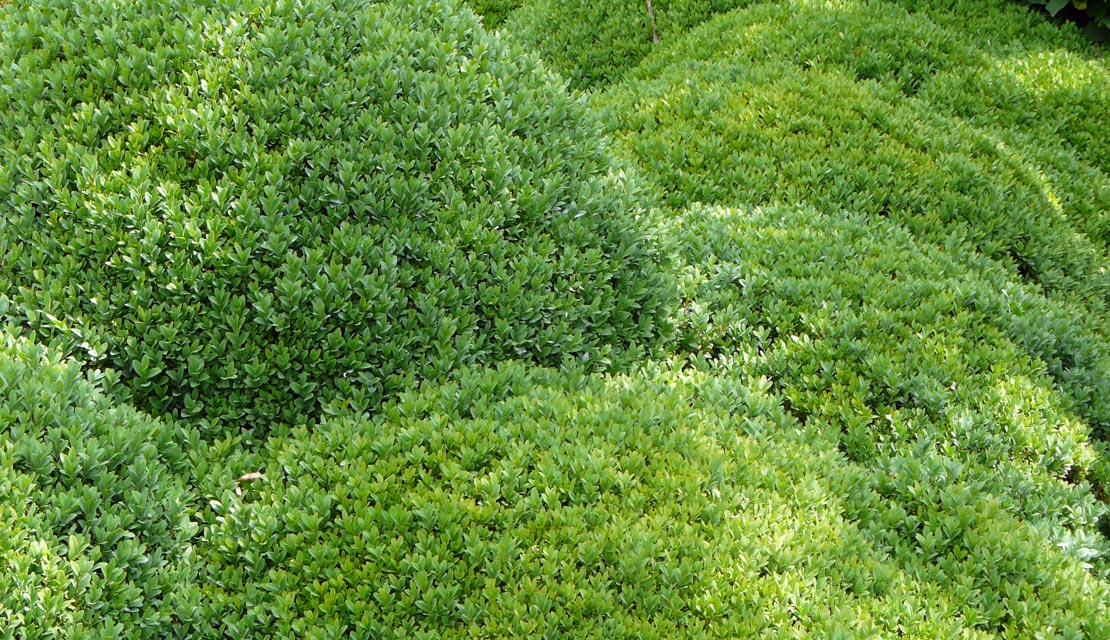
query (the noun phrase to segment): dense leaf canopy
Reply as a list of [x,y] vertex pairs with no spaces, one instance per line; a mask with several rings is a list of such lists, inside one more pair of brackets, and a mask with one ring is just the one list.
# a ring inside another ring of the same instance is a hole
[[587,2],[570,0],[11,0],[0,10],[0,640],[72,638],[741,638],[1110,638],[1110,65],[1092,44],[1017,4],[982,0],[846,0]]
[[662,287],[636,225],[638,201],[605,152],[595,119],[529,56],[486,34],[470,11],[433,0],[368,3],[357,0],[82,2],[12,2],[1,17],[0,144],[7,162],[0,179],[1,292],[14,301],[7,316],[91,364],[119,371],[137,404],[157,414],[206,419],[214,432],[247,427],[263,434],[318,417],[325,408],[371,409],[416,379],[437,377],[461,364],[513,357],[553,364],[576,358],[604,364],[613,352],[656,335]]

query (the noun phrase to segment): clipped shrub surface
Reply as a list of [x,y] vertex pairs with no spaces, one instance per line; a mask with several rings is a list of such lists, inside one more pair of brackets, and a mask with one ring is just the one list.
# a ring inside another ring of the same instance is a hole
[[[1027,281],[1090,301],[1093,313],[1103,313],[1110,294],[1110,195],[1106,138],[1110,112],[1110,70],[1102,60],[1083,60],[1064,51],[1052,56],[988,57],[959,33],[933,23],[930,16],[885,3],[871,7],[856,1],[801,1],[740,9],[694,32],[648,62],[600,102],[612,112],[613,127],[628,153],[659,183],[671,205],[680,208],[695,202],[726,204],[808,203],[827,211],[842,209],[901,222],[921,237],[943,244],[964,243],[1010,266]],[[1067,99],[1041,100],[1037,94],[1068,93]],[[1053,112],[1053,117],[1022,115],[1037,109]]]
[[[1110,327],[1106,306],[1110,291],[1107,224],[1110,207],[1105,145],[1110,72],[1103,62],[1072,56],[1068,50],[1031,54],[1020,43],[1038,44],[1047,25],[1029,26],[1019,7],[1010,7],[1010,29],[1023,38],[994,59],[980,52],[978,42],[947,26],[955,18],[941,10],[909,13],[898,5],[805,1],[741,9],[707,24],[646,62],[597,102],[610,109],[612,125],[624,148],[659,185],[669,205],[679,210],[698,202],[734,205],[788,201],[813,204],[821,211],[850,210],[882,229],[885,219],[897,223],[919,241],[960,257],[954,270],[990,272],[989,283],[1008,293],[979,296],[983,320],[1025,351],[1042,360],[1088,425],[1104,437],[1110,425],[1106,397]],[[818,260],[823,253],[848,250],[831,241],[801,259]],[[1055,115],[1051,119],[1022,115],[1035,105]],[[791,309],[772,292],[768,303]],[[697,242],[696,237],[679,233],[676,242]],[[781,33],[798,35],[792,45]]]
[[[931,109],[950,114],[1004,136],[1026,133],[1033,138],[1035,144],[1024,144],[1020,150],[1036,161],[1056,185],[1078,168],[1043,160],[1052,157],[1052,141],[1062,138],[1086,164],[1104,168],[1110,165],[1110,149],[1105,141],[1110,132],[1107,117],[1106,61],[1104,52],[1075,33],[1045,22],[1041,17],[1007,3],[986,2],[982,0],[897,0],[896,5],[913,15],[919,26],[935,33],[946,33],[949,42],[961,40],[963,52],[941,71],[929,72],[935,83],[926,94]],[[1085,209],[1084,220],[1099,209]],[[1088,181],[1087,174],[1077,173],[1075,179]],[[936,39],[919,33],[918,37],[928,41]]]
[[118,371],[137,405],[158,414],[207,420],[215,431],[251,427],[262,433],[318,417],[325,406],[373,407],[415,379],[438,376],[460,364],[511,357],[553,364],[572,358],[604,363],[613,352],[655,334],[661,287],[636,226],[637,205],[630,186],[612,170],[594,120],[529,57],[485,34],[472,12],[435,0],[293,2],[161,0],[145,2],[13,2],[1,9],[0,144],[10,161],[0,176],[0,250],[4,256],[0,291],[14,301],[8,317],[91,364]]
[[[0,141],[10,162],[0,174],[0,316],[54,348],[5,337],[0,357],[0,637],[378,638],[447,637],[1110,637],[1106,446],[1087,437],[1110,429],[1107,293],[1106,67],[1012,10],[977,1],[927,5],[805,1],[738,9],[679,39],[678,32],[734,5],[654,3],[664,46],[608,95],[598,95],[627,154],[645,168],[674,214],[663,231],[681,266],[676,360],[615,377],[589,374],[591,363],[633,359],[630,343],[655,337],[663,287],[638,229],[635,189],[616,173],[587,110],[518,50],[485,35],[470,11],[439,2],[153,0],[146,4],[53,1],[0,7]],[[613,81],[650,50],[650,25],[627,31],[639,7],[534,2],[521,9],[505,30],[533,43],[580,88]],[[126,396],[174,418],[199,419],[217,433],[203,442],[113,401]],[[243,449],[238,427],[280,432],[263,450]],[[738,207],[788,199],[817,206]],[[580,50],[564,53],[557,42],[571,31]],[[475,3],[487,16],[513,3]],[[491,368],[467,363],[523,357]]]
[[181,472],[185,457],[176,447],[168,426],[112,401],[100,392],[98,380],[83,373],[78,364],[5,332],[0,343],[0,638],[167,638],[195,612],[197,591],[187,592],[195,577],[191,540],[198,527],[189,520],[190,494],[174,473]]
[[483,23],[487,28],[498,27],[504,22],[508,15],[521,6],[524,0],[469,0],[467,4],[479,15],[483,17]]
[[[683,312],[678,334],[679,348],[744,372],[769,377],[793,417],[830,432],[848,458],[864,465],[926,447],[958,462],[961,474],[989,484],[991,491],[1025,519],[1065,525],[1058,533],[1087,561],[1110,551],[1098,530],[1107,507],[1090,490],[1110,480],[1100,469],[1097,451],[1088,444],[1092,424],[1105,424],[1110,386],[1110,360],[1100,342],[1083,333],[1083,315],[1075,309],[1054,305],[986,260],[962,259],[919,241],[899,225],[850,214],[821,214],[811,210],[785,207],[751,210],[696,207],[675,221],[688,241],[681,249],[688,266],[683,282]],[[1085,358],[1061,366],[1058,350]]]
[[907,454],[878,468],[848,464],[825,435],[790,418],[768,392],[768,381],[741,382],[727,374],[699,372],[680,365],[610,379],[524,368],[513,363],[492,371],[463,371],[457,381],[404,395],[372,420],[341,418],[275,443],[264,480],[240,496],[226,492],[219,519],[204,541],[214,615],[230,637],[484,637],[569,637],[646,638],[705,637],[1023,637],[1052,626],[1062,635],[1106,635],[1108,590],[1039,528],[1021,519],[994,495],[998,483],[968,483],[940,453]]
[[654,27],[645,2],[617,0],[527,0],[507,18],[504,28],[506,34],[539,54],[545,62],[568,79],[572,88],[585,90],[605,86],[617,80],[655,48],[654,36],[658,35],[661,44],[672,41],[685,31],[715,15],[749,3],[745,0],[653,0]]

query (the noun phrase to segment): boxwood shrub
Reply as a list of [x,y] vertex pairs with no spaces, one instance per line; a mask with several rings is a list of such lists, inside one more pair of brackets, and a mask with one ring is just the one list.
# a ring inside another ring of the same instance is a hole
[[0,638],[36,639],[61,638],[168,638],[200,612],[192,545],[197,526],[190,520],[191,495],[179,477],[186,459],[170,426],[115,403],[99,389],[97,377],[84,374],[79,365],[5,331],[0,339]]
[[[729,205],[807,203],[829,212],[842,209],[900,222],[920,237],[942,245],[965,244],[1008,266],[1025,281],[1092,303],[1091,314],[1104,317],[1110,294],[1110,181],[1106,123],[1110,121],[1110,67],[1076,46],[1030,52],[1024,48],[1053,46],[1033,36],[989,50],[945,21],[955,18],[926,6],[913,13],[893,3],[869,4],[852,0],[799,0],[740,8],[697,29],[649,59],[597,102],[605,106],[624,149],[661,185],[669,204],[680,209],[695,201]],[[1018,5],[1001,14],[1021,34],[1029,18]]]
[[919,27],[927,25],[935,34],[938,30],[974,49],[969,64],[952,65],[934,76],[936,86],[927,94],[931,108],[950,113],[1003,134],[1031,133],[1037,144],[1025,146],[1024,153],[1036,153],[1037,161],[1058,181],[1052,162],[1045,162],[1036,150],[1056,138],[1062,138],[1088,163],[1100,168],[1110,165],[1110,151],[1104,141],[1110,133],[1107,123],[1106,63],[1103,52],[1073,30],[1061,29],[1014,4],[975,0],[898,0],[896,4],[912,14]]
[[660,45],[678,38],[683,32],[717,14],[748,4],[751,0],[653,0],[651,15],[644,1],[604,0],[527,0],[505,20],[504,33],[538,53],[546,63],[569,79],[571,88],[582,90],[605,86],[617,80],[655,48],[657,35]]
[[[893,0],[915,12],[925,12],[981,42],[984,47],[1022,45],[1027,43],[1046,44],[1053,48],[1064,45],[1069,49],[1087,39],[1086,49],[1096,56],[1099,50],[1090,40],[1100,41],[1110,28],[1106,13],[1107,5],[1103,0],[1018,0],[1014,2],[985,2],[981,0]],[[1081,29],[1069,28],[1064,19],[1073,20]],[[1054,21],[1045,20],[1045,13],[1062,18]],[[1033,11],[1019,10],[1024,6],[1037,9]],[[1008,33],[1000,41],[997,36],[1004,32]]]
[[[1108,162],[1105,123],[1110,120],[1110,69],[1066,47],[1045,55],[1022,47],[1047,47],[1046,25],[1031,26],[1019,7],[998,11],[1000,25],[987,34],[1021,36],[996,55],[980,48],[982,36],[961,33],[950,10],[919,6],[911,13],[899,5],[801,1],[787,5],[758,5],[720,17],[655,55],[597,101],[606,106],[623,147],[656,180],[670,205],[679,209],[698,202],[723,204],[807,202],[828,213],[846,209],[865,218],[847,238],[866,240],[868,224],[881,231],[888,220],[923,244],[899,253],[905,261],[921,250],[951,263],[951,274],[990,274],[966,304],[977,312],[970,327],[992,327],[1020,350],[1042,362],[1080,418],[1101,438],[1110,433],[1110,407],[1107,403],[1110,287]],[[831,239],[812,243],[806,256],[789,243],[781,246],[793,256],[780,267],[850,250]],[[800,312],[811,301],[801,281],[799,292],[779,301],[772,287],[767,302],[788,313]],[[907,340],[931,326],[932,317],[916,320]],[[697,244],[697,233],[678,230],[676,242]],[[923,264],[919,271],[923,284],[941,274]],[[730,255],[695,251],[691,263]],[[813,271],[809,276],[835,288],[836,283]],[[766,245],[744,241],[743,246],[762,253]],[[789,44],[781,33],[798,33],[798,43]],[[975,339],[991,344],[995,337],[980,333]],[[775,327],[772,313],[758,322]],[[695,224],[688,211],[679,225]],[[973,339],[960,349],[979,348]]]
[[0,175],[0,251],[4,256],[0,291],[13,301],[7,317],[94,366],[118,371],[135,404],[155,414],[205,420],[212,431],[251,429],[263,433],[317,417],[326,406],[371,409],[414,379],[439,376],[459,364],[511,357],[552,364],[575,358],[605,365],[616,351],[654,336],[663,287],[638,227],[635,189],[610,162],[595,119],[528,55],[485,34],[473,12],[441,0],[286,0],[16,1],[0,7],[0,146],[8,161]]
[[[1083,311],[1055,305],[1007,276],[1005,270],[980,258],[962,259],[921,242],[894,223],[848,214],[825,215],[803,207],[742,210],[697,207],[675,223],[689,240],[682,249],[689,265],[683,284],[683,317],[678,334],[680,347],[710,362],[770,379],[792,416],[827,432],[847,458],[869,468],[905,456],[946,457],[949,479],[984,485],[1005,508],[1029,521],[1050,523],[1061,543],[1101,573],[1110,568],[1107,543],[1099,529],[1107,513],[1104,490],[1110,486],[1100,451],[1087,443],[1092,431],[1105,438],[1110,412],[1110,357],[1104,340],[1084,330]],[[1057,358],[1078,354],[1062,368]]]
[[639,638],[732,637],[1029,637],[1050,627],[1061,637],[1100,637],[1108,632],[1110,591],[1039,526],[1025,520],[996,497],[997,482],[969,483],[940,452],[906,453],[879,466],[849,463],[822,431],[795,421],[770,393],[772,381],[701,370],[697,362],[678,361],[640,373],[607,378],[503,364],[494,370],[462,370],[454,381],[404,394],[373,419],[342,417],[272,443],[264,478],[239,496],[228,488],[216,507],[219,518],[202,543],[215,635],[234,638],[571,637]]

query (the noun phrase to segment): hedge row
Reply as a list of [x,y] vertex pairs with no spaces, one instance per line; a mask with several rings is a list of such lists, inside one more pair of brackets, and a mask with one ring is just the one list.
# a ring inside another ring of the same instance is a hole
[[[5,336],[0,366],[0,637],[254,638],[425,637],[1110,637],[1110,544],[1106,536],[1110,459],[1087,436],[1110,431],[1110,362],[1105,65],[1068,49],[1020,52],[1046,43],[1013,11],[998,26],[962,33],[945,10],[809,0],[737,10],[680,39],[674,34],[728,6],[656,4],[664,46],[608,96],[612,127],[676,213],[662,232],[682,265],[676,360],[611,378],[590,371],[628,362],[661,333],[666,286],[645,239],[636,185],[614,163],[593,117],[530,57],[484,32],[472,12],[436,1],[279,0],[19,1],[0,7],[0,147],[13,161],[0,178],[0,317],[52,349]],[[647,51],[634,37],[581,53],[611,81]],[[605,27],[585,5],[575,5],[566,29]],[[261,453],[243,447],[240,428],[274,435]],[[537,4],[520,11],[555,34],[564,28]],[[981,43],[1010,29],[1018,39],[994,52]],[[116,402],[125,396],[171,421],[150,418]],[[788,198],[818,206],[736,208]],[[173,425],[197,419],[209,439]],[[470,363],[523,357],[489,368]]]
[[[693,202],[728,204],[808,203],[827,211],[842,209],[901,222],[918,235],[941,244],[963,243],[1009,265],[1027,281],[1092,302],[1098,312],[1110,298],[1110,270],[1106,269],[1110,235],[1110,154],[1104,142],[1110,117],[1110,70],[1103,61],[1070,55],[1020,57],[1020,62],[985,53],[956,31],[933,23],[930,14],[914,13],[887,3],[869,6],[855,0],[801,0],[737,10],[690,34],[632,73],[628,80],[598,101],[611,112],[612,127],[624,148],[662,186],[669,204],[679,209]],[[1021,24],[1020,7],[1009,18]]]
[[687,30],[705,21],[714,15],[748,4],[751,0],[653,0],[650,14],[644,1],[604,0],[528,0],[506,18],[503,31],[507,36],[539,54],[547,64],[568,79],[572,88],[582,90],[603,87],[618,80],[654,49],[656,45],[671,42]]
[[[1052,627],[1055,637],[1101,637],[1108,632],[1110,589],[1086,570],[1079,520],[1092,512],[1090,496],[1053,479],[1054,470],[1027,456],[1041,451],[1036,432],[1014,422],[1014,432],[1031,440],[1012,448],[1015,463],[995,469],[955,457],[940,443],[919,442],[856,465],[837,450],[838,438],[812,421],[798,422],[769,391],[780,383],[682,361],[614,379],[587,375],[583,368],[558,372],[509,363],[492,370],[462,369],[451,381],[401,395],[375,418],[341,417],[272,441],[261,474],[237,482],[227,468],[210,470],[224,490],[209,502],[214,517],[198,539],[186,510],[192,498],[171,473],[185,473],[183,454],[163,424],[111,403],[74,364],[29,343],[7,339],[0,363],[4,440],[0,510],[4,637],[248,638],[588,636],[595,637],[745,637],[762,634],[797,637],[1027,637]],[[1052,507],[1038,514],[1015,497],[1015,490]],[[1054,445],[1069,454],[1075,433],[1063,432]]]
[[91,365],[117,371],[136,405],[155,414],[205,421],[210,435],[246,429],[265,435],[346,407],[367,411],[422,377],[435,378],[461,364],[513,357],[550,364],[585,359],[603,368],[624,348],[655,337],[665,288],[637,226],[638,197],[608,157],[595,119],[529,56],[486,34],[472,12],[438,0],[363,1],[359,0],[80,2],[6,2],[0,15],[0,148],[11,161],[0,175],[0,293],[13,301],[5,317]]
[[[1057,546],[1059,522],[1027,522],[1005,492],[1008,476],[973,473],[938,449],[888,456],[879,466],[848,463],[823,432],[794,421],[768,392],[771,383],[700,372],[678,363],[651,372],[608,379],[504,365],[495,370],[463,370],[456,381],[402,396],[374,420],[338,419],[274,444],[264,478],[240,497],[227,490],[203,545],[216,636],[238,638],[436,637],[591,637],[624,638],[727,637],[1031,637],[1052,628],[1051,637],[1101,637],[1110,632],[1110,588],[1084,571],[1076,555]],[[1058,489],[1055,495],[1086,514],[1092,506],[1079,490]],[[1052,485],[1046,473],[1028,468],[1036,482]]]
[[[896,224],[848,214],[829,215],[795,207],[743,210],[696,207],[675,223],[689,240],[682,250],[688,265],[683,283],[684,319],[679,326],[679,347],[701,358],[747,374],[768,376],[793,417],[828,432],[849,459],[864,464],[924,447],[959,461],[973,477],[986,473],[1007,497],[1007,505],[1027,519],[1063,523],[1092,557],[1110,550],[1098,529],[1108,506],[1095,495],[1110,488],[1110,467],[1088,443],[1092,425],[1105,430],[1110,411],[1110,356],[1103,343],[1083,333],[1082,311],[1054,305],[985,260],[964,259],[921,242]],[[1064,365],[1058,361],[1073,353],[1080,356]]]
[[[658,185],[676,211],[699,202],[725,205],[809,203],[822,212],[848,210],[867,219],[879,231],[888,220],[905,228],[918,240],[962,257],[962,270],[990,272],[987,285],[1005,288],[1007,295],[982,295],[974,303],[988,322],[1021,349],[1043,361],[1083,419],[1104,437],[1110,432],[1110,406],[1107,402],[1110,280],[1110,197],[1105,122],[1110,121],[1110,71],[1104,63],[1061,54],[1057,57],[1020,55],[994,60],[953,28],[933,22],[933,13],[912,13],[890,4],[802,1],[741,9],[696,30],[631,73],[628,80],[597,99],[609,110],[613,130],[626,151]],[[816,260],[827,251],[844,251],[832,241],[794,259]],[[676,243],[697,242],[696,235],[679,230]],[[1034,106],[1055,115],[1050,119],[1028,115]],[[1017,7],[1009,17],[1018,26],[1025,23]],[[771,302],[785,309],[791,304],[769,294]],[[797,42],[779,36],[795,33]]]
[[116,404],[100,391],[98,377],[85,375],[78,364],[5,332],[0,340],[0,637],[24,640],[56,638],[168,638],[197,611],[198,601],[185,596],[198,575],[191,545],[198,528],[191,518],[192,496],[180,476],[188,462],[174,431],[163,423]]

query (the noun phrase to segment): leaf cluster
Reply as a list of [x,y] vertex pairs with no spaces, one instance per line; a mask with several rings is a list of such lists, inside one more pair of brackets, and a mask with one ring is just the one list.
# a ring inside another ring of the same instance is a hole
[[519,357],[553,365],[568,360],[588,360],[603,368],[622,350],[656,336],[666,289],[637,223],[639,198],[606,153],[595,119],[529,56],[484,33],[474,14],[451,3],[421,0],[373,3],[351,0],[198,2],[181,0],[78,3],[56,0],[10,3],[1,19],[0,146],[10,162],[0,177],[0,251],[3,255],[0,291],[13,301],[5,317],[91,365],[116,371],[135,405],[156,414],[206,422],[210,435],[249,429],[260,435],[318,418],[325,410],[369,410],[420,378],[435,378],[461,364]]
[[939,455],[895,458],[872,468],[848,462],[820,431],[803,426],[784,411],[765,380],[748,380],[692,369],[680,361],[651,371],[607,379],[505,364],[494,370],[464,370],[451,382],[404,394],[373,420],[342,418],[273,443],[265,481],[239,497],[228,491],[203,545],[219,637],[335,638],[361,634],[370,637],[612,637],[617,638],[728,637],[1019,637],[1052,627],[1057,633],[1097,637],[1107,632],[1107,589],[1045,535],[999,502],[993,485],[966,483],[955,462]]
[[116,405],[101,391],[98,376],[87,376],[78,364],[5,332],[0,347],[0,638],[109,638],[150,639],[172,637],[177,626],[189,622],[198,604],[184,596],[184,588],[196,581],[196,566],[191,547],[198,527],[190,518],[191,494],[180,476],[187,460],[171,427],[125,406]]
[[1027,5],[1041,8],[1053,17],[1076,19],[1083,28],[1083,32],[1094,41],[1105,42],[1110,36],[1110,5],[1104,0],[1027,0]]
[[524,0],[469,0],[467,3],[477,14],[481,16],[485,27],[489,29],[500,27],[509,15],[523,4]]

